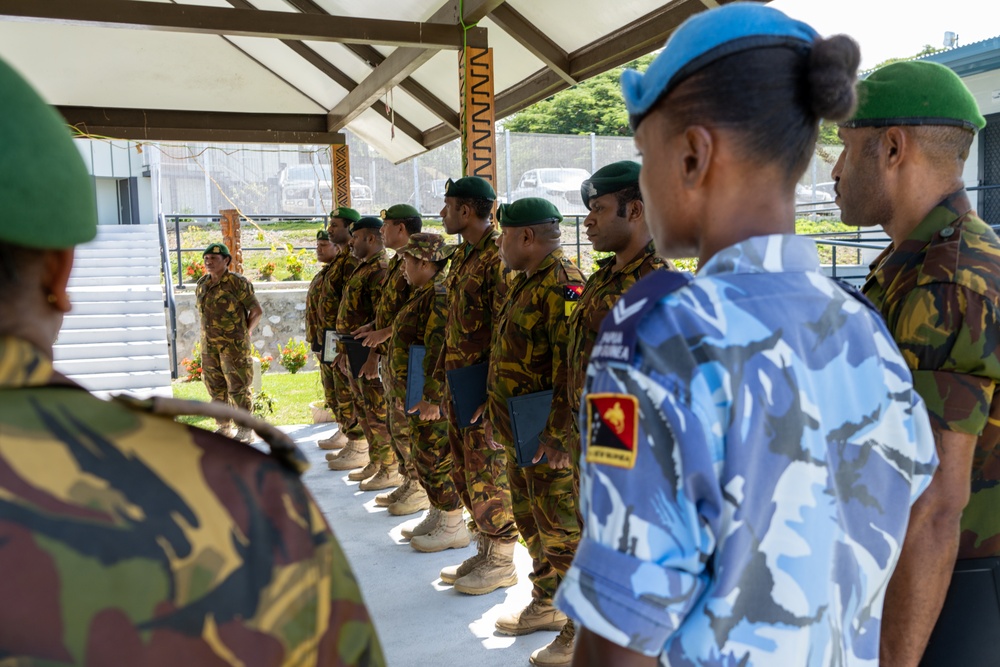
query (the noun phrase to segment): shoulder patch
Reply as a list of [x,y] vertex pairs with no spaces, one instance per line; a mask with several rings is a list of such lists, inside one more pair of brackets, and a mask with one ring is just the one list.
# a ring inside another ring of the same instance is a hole
[[563,296],[565,305],[564,310],[565,316],[569,317],[575,308],[584,288],[584,285],[565,285],[563,291]]
[[627,394],[607,393],[587,394],[586,399],[587,412],[586,455],[586,462],[601,464],[630,469],[635,466],[638,440],[638,398]]

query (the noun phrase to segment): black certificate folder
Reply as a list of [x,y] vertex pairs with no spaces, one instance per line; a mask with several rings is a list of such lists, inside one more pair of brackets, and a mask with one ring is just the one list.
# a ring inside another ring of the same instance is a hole
[[409,348],[409,353],[407,371],[405,406],[406,411],[412,409],[416,404],[422,400],[424,383],[424,373],[423,364],[426,354],[426,346],[412,344]]
[[[533,460],[538,450],[541,434],[548,420],[552,404],[553,390],[547,390],[510,398],[507,402],[516,454],[516,462],[519,467],[526,467],[534,465]],[[547,458],[543,456],[541,462],[545,462]]]
[[337,351],[337,344],[340,340],[340,335],[334,328],[328,328],[324,330],[323,344],[321,354],[321,358],[324,363],[332,363],[336,357]]
[[359,341],[347,334],[338,333],[335,329],[324,329],[324,342],[322,354],[323,363],[332,363],[337,355],[337,343],[344,343],[352,377],[359,378],[361,368],[368,359],[370,350]]
[[477,409],[486,403],[487,395],[486,389],[488,370],[488,364],[484,362],[477,364],[457,369],[450,370],[446,372],[448,383],[452,396],[452,402],[458,426],[462,428],[472,426],[472,417]]

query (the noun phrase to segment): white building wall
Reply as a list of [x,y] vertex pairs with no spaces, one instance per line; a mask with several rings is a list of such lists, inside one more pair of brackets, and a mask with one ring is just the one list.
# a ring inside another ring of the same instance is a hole
[[77,139],[75,143],[89,172],[93,176],[95,195],[97,200],[99,225],[119,225],[118,180],[137,177],[140,224],[151,224],[155,222],[154,205],[150,180],[144,173],[148,173],[147,162],[144,155],[138,151],[134,142],[124,141]]
[[[981,112],[985,116],[1000,113],[1000,69],[965,77],[963,80],[976,99]],[[966,186],[971,187],[979,185],[979,137],[977,136],[970,150],[970,156],[966,163],[963,176]],[[973,191],[969,193],[973,209],[978,206],[977,192]]]

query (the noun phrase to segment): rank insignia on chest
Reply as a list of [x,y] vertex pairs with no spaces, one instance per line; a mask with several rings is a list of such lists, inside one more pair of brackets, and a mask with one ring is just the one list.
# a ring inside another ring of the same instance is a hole
[[564,287],[565,316],[566,314],[567,318],[574,310],[579,300],[583,290],[583,285],[568,285]]
[[635,466],[638,440],[638,399],[632,395],[611,393],[586,394],[586,440],[587,444],[586,459],[587,463],[595,463],[630,469]]

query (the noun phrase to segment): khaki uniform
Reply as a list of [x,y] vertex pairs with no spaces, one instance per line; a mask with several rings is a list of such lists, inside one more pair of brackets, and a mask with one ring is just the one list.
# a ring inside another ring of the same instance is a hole
[[[357,268],[348,278],[345,284],[337,316],[337,331],[347,333],[375,320],[375,306],[384,283],[387,267],[387,255],[384,249],[360,263]],[[386,424],[386,406],[383,386],[379,379],[356,378],[350,377],[349,381],[352,389],[352,396],[361,427],[369,444],[369,457],[372,462],[389,466],[396,462],[392,449]]]
[[[491,345],[491,333],[507,288],[506,272],[502,266],[496,244],[497,232],[491,229],[474,245],[464,241],[452,256],[449,274],[445,282],[448,300],[444,347],[435,365],[434,380],[443,387],[446,382],[446,371],[489,361]],[[505,452],[493,450],[487,445],[482,421],[468,428],[460,429],[451,408],[450,391],[442,404],[448,415],[448,435],[450,448],[454,462],[453,481],[462,501],[482,534],[504,542],[513,542],[517,536],[510,496]]]
[[212,400],[229,403],[250,411],[253,370],[251,354],[250,333],[248,329],[249,311],[259,304],[255,296],[252,283],[241,275],[226,271],[217,282],[213,283],[210,273],[199,279],[196,286],[196,303],[201,319],[201,345],[204,383]]
[[[560,580],[568,569],[580,538],[580,524],[577,511],[572,468],[554,469],[544,462],[523,468],[517,466],[507,402],[508,398],[552,389],[555,383],[564,383],[568,368],[563,356],[555,352],[568,343],[568,317],[575,307],[584,282],[583,274],[556,248],[530,276],[520,272],[513,280],[496,328],[487,384],[489,391],[488,412],[496,440],[504,445],[515,520],[533,561],[533,598],[550,604]],[[567,439],[575,413],[564,392],[560,397],[554,394],[549,419],[540,437],[540,444],[558,451],[568,451]]]

